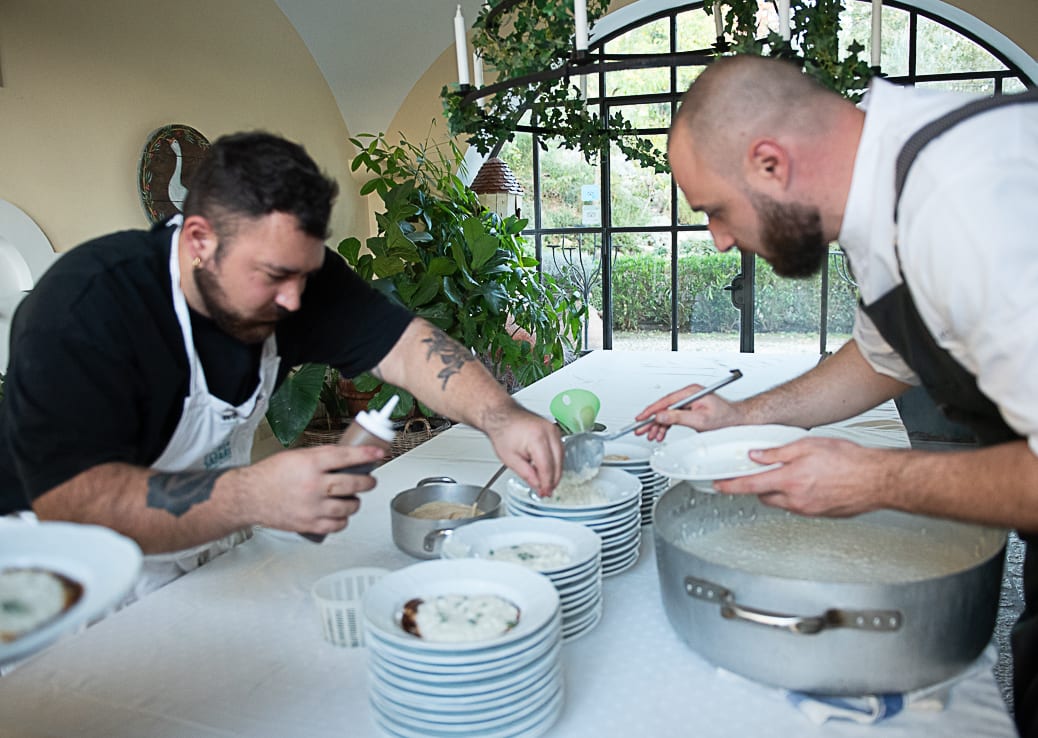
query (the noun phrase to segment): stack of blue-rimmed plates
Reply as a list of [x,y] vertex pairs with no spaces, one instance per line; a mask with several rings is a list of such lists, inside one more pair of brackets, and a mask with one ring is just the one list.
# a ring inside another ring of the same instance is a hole
[[568,642],[591,630],[602,617],[602,595],[601,538],[587,527],[573,522],[550,518],[519,516],[481,520],[456,528],[444,544],[440,555],[448,559],[471,558],[512,561],[542,574],[552,581],[560,595],[563,639]]
[[504,477],[506,511],[511,515],[559,519],[584,525],[598,534],[602,542],[602,577],[609,577],[632,567],[638,559],[641,537],[641,521],[640,504],[641,484],[637,478],[618,469],[603,467],[588,484],[592,485],[594,501],[588,504],[561,504],[552,497],[540,498],[518,477],[510,473]]
[[[470,559],[426,561],[386,575],[365,594],[363,605],[366,638],[369,654],[369,697],[375,722],[386,734],[408,738],[472,735],[499,737],[542,735],[556,721],[563,705],[563,680],[561,662],[561,613],[559,593],[548,579],[518,564]],[[417,599],[430,604],[438,599],[487,597],[498,597],[518,609],[518,620],[499,633],[477,640],[431,639],[406,631],[402,621],[406,604]]]
[[653,508],[656,500],[671,484],[670,478],[653,470],[650,466],[650,458],[653,448],[647,443],[640,443],[636,441],[606,441],[603,466],[622,470],[638,478],[641,485],[640,512],[642,525],[651,525]]

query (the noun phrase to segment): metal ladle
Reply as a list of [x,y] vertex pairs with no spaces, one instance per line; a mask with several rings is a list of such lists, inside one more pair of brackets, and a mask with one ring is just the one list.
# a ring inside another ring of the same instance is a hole
[[472,505],[472,517],[477,517],[479,509],[479,504],[487,491],[489,490],[491,486],[502,474],[506,470],[507,466],[503,463],[494,474],[479,491]]
[[[564,451],[563,470],[575,474],[578,479],[587,479],[593,476],[601,466],[604,459],[605,451],[604,442],[613,440],[654,422],[656,413],[648,418],[625,427],[615,433],[605,434],[586,432],[572,435],[563,439]],[[700,390],[667,408],[669,410],[682,409],[693,402],[714,392],[741,377],[742,373],[737,369],[733,369],[728,377],[714,384]]]

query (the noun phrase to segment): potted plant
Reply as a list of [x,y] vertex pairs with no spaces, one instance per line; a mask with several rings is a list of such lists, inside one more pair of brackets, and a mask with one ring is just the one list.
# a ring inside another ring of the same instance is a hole
[[[480,356],[499,379],[511,371],[520,387],[536,380],[562,365],[566,348],[571,348],[579,335],[582,307],[578,296],[566,290],[548,275],[537,273],[537,261],[525,252],[521,232],[528,222],[513,216],[503,218],[483,208],[476,195],[455,174],[464,157],[452,140],[437,147],[427,142],[419,146],[402,137],[398,144],[390,144],[383,135],[364,134],[350,140],[360,151],[352,163],[353,172],[362,168],[373,175],[360,189],[362,195],[377,193],[385,208],[375,216],[379,231],[362,245],[358,238],[343,239],[338,249],[353,269],[380,291],[438,327]],[[398,410],[400,418],[416,411],[412,396],[394,387],[384,387],[371,403],[379,407],[393,392],[402,395]],[[369,379],[357,378],[358,386],[369,387]],[[417,413],[428,416],[429,410],[418,405]]]
[[[560,367],[579,338],[584,307],[577,292],[565,289],[549,275],[538,272],[536,259],[527,253],[521,233],[527,222],[514,216],[503,218],[483,208],[477,197],[457,176],[463,157],[455,143],[415,145],[403,137],[393,145],[382,135],[363,134],[349,140],[360,150],[352,162],[352,171],[363,169],[373,176],[360,188],[361,195],[378,194],[384,209],[376,213],[377,233],[363,243],[356,237],[345,238],[337,249],[355,271],[384,294],[435,325],[476,353],[499,379],[509,375],[522,387]],[[320,388],[315,386],[314,375],[322,382],[320,370],[303,368],[293,374],[271,401],[275,415],[286,408],[309,421],[317,407]],[[402,388],[381,384],[372,375],[351,378],[358,389],[375,392],[369,406],[379,408],[394,394],[401,396],[393,418],[430,417],[435,414]],[[275,425],[291,430],[298,426],[271,417],[271,425],[283,444],[286,440]],[[274,403],[282,392],[293,401]]]

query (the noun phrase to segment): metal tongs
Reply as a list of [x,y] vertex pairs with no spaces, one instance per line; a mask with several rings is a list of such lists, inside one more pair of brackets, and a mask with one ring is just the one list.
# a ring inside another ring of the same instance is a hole
[[[648,418],[625,427],[612,434],[585,432],[563,438],[564,448],[563,470],[574,474],[579,478],[584,479],[592,477],[602,465],[605,454],[604,442],[616,439],[654,422],[656,413]],[[667,410],[683,409],[695,401],[712,393],[741,377],[742,373],[737,369],[733,369],[728,377],[714,384],[700,390],[667,408]]]

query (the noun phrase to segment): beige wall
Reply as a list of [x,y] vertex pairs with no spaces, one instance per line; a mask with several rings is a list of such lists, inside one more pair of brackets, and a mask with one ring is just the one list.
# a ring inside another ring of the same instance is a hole
[[995,3],[990,0],[945,0],[950,4],[962,9],[1000,32],[1019,46],[1033,58],[1038,59],[1038,0],[999,0]]
[[154,0],[0,0],[0,196],[21,208],[37,222],[58,251],[65,251],[87,239],[114,230],[149,226],[137,193],[136,176],[140,151],[150,131],[169,123],[189,124],[212,140],[225,133],[262,128],[300,142],[343,190],[333,216],[333,241],[353,233],[365,214],[348,171],[349,136],[332,95],[309,52],[273,0],[179,0],[176,4]]

